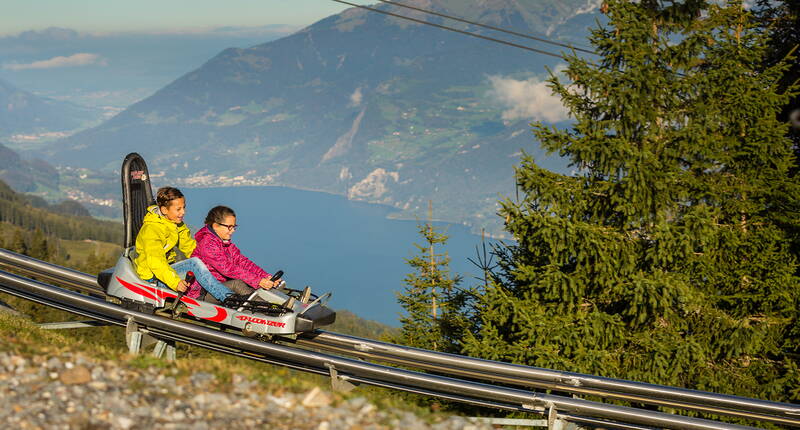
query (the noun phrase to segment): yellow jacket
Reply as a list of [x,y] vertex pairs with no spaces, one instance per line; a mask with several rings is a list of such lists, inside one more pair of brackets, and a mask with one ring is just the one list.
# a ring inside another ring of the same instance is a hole
[[141,228],[136,237],[135,248],[138,255],[135,261],[137,273],[141,279],[148,280],[155,277],[174,290],[181,279],[177,273],[170,265],[176,261],[176,247],[181,250],[186,257],[190,257],[196,246],[196,242],[192,237],[186,223],[176,224],[164,217],[156,205],[148,207]]

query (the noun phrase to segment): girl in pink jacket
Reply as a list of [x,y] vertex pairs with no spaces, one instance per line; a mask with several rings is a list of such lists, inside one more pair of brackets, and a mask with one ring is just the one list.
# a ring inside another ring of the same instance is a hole
[[[230,240],[237,227],[235,213],[231,208],[224,206],[216,206],[209,211],[205,220],[205,226],[194,235],[197,245],[192,255],[203,261],[213,276],[232,290],[238,294],[248,294],[253,292],[255,288],[272,288],[275,283],[270,281],[271,275],[242,254],[238,247]],[[193,298],[198,298],[203,291],[199,284],[195,283],[190,288],[186,295]],[[215,302],[214,298],[210,295],[206,295],[205,301]]]

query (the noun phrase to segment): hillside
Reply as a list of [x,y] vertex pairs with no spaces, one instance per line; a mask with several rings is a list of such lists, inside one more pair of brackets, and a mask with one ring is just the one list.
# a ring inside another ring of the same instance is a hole
[[[411,218],[431,198],[442,209],[441,218],[480,226],[500,224],[494,215],[498,194],[511,195],[514,189],[512,169],[522,149],[529,152],[555,171],[566,168],[558,158],[547,159],[535,142],[527,124],[537,115],[556,124],[567,118],[548,102],[549,90],[539,83],[546,74],[545,66],[557,66],[555,59],[357,9],[349,9],[285,38],[246,49],[229,49],[98,127],[77,134],[56,145],[48,155],[59,163],[81,167],[116,169],[120,158],[131,150],[143,154],[154,173],[164,173],[169,180],[183,185],[206,186],[246,184],[257,185],[271,184],[333,192],[353,199],[392,205]],[[497,0],[487,1],[419,0],[413,4],[523,32],[541,35],[585,34],[585,29],[563,24],[589,10],[586,0],[556,2]],[[545,98],[540,106],[509,106],[517,84]]]
[[31,161],[22,159],[16,152],[1,144],[0,145],[0,180],[6,182],[10,187],[19,192],[25,192],[46,191],[58,190],[59,184],[59,173],[53,166],[42,160],[36,159]]
[[32,135],[38,135],[50,133],[55,137],[67,132],[86,126],[99,117],[98,111],[72,104],[38,96],[18,88],[6,81],[0,79],[0,140],[13,139],[22,143]]
[[75,207],[75,202],[50,206],[40,199],[32,199],[27,196],[16,193],[4,182],[0,180],[0,222],[5,222],[28,231],[38,230],[49,236],[53,236],[60,239],[75,240],[97,240],[105,242],[122,243],[123,230],[121,224],[113,222],[97,220],[88,216]]
[[[104,218],[121,219],[121,203],[119,199],[119,183],[118,172],[99,172],[89,169],[55,168],[49,163],[39,158],[29,159],[24,158],[7,146],[0,144],[0,180],[5,182],[10,188],[19,193],[25,193],[24,199],[29,201],[33,207],[45,207],[52,206],[51,210],[69,215],[92,215]],[[46,202],[60,202],[54,206]]]

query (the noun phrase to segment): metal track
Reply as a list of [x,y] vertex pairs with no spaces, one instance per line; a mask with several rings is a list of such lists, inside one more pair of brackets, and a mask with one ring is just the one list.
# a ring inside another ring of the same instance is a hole
[[[297,344],[306,347],[432,371],[451,376],[458,376],[519,386],[549,389],[572,393],[618,399],[723,415],[727,415],[800,427],[800,406],[795,405],[651,384],[642,383],[491,361],[412,348],[328,332],[317,331],[312,338],[297,340]],[[93,276],[0,249],[0,266],[13,268],[34,276],[73,287],[94,295],[103,295]],[[170,338],[170,332],[159,332],[160,337]],[[516,404],[510,409],[519,409],[521,404]],[[400,384],[406,388],[421,389]],[[63,304],[54,304],[63,309]],[[316,369],[324,374],[328,371]],[[590,415],[610,419],[600,415]],[[164,318],[149,316],[161,320]],[[207,347],[219,347],[215,344]]]
[[0,248],[0,268],[20,272],[26,275],[56,283],[56,284],[78,290],[82,292],[100,297],[105,297],[105,292],[97,283],[96,277],[79,271],[50,263]]
[[558,412],[627,423],[674,429],[711,430],[753,428],[706,420],[576,399],[497,386],[416,372],[259,341],[241,336],[148,314],[131,311],[101,300],[6,272],[0,270],[0,291],[85,316],[123,326],[131,320],[160,337],[193,344],[316,373],[328,373],[334,368],[342,379],[432,395],[474,404],[540,413],[552,409]]
[[666,386],[518,365],[419,349],[318,330],[311,339],[300,338],[296,341],[299,345],[316,349],[446,374],[525,387],[553,390],[582,395],[590,395],[694,411],[752,419],[800,427],[800,406],[796,405]]

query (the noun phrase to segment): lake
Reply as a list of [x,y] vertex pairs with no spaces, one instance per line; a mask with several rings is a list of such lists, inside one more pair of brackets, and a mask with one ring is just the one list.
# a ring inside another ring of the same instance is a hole
[[[399,326],[399,317],[402,311],[395,294],[404,290],[404,277],[412,271],[405,260],[418,254],[414,243],[422,244],[423,239],[417,230],[418,222],[386,219],[393,209],[385,206],[349,201],[342,196],[278,187],[226,187],[201,189],[183,189],[187,204],[186,220],[194,233],[202,224],[208,209],[219,204],[231,207],[237,214],[238,229],[232,238],[245,255],[271,273],[282,269],[288,287],[300,289],[309,284],[316,294],[332,291],[333,295],[329,303],[332,308],[349,310],[364,318],[395,326]],[[474,235],[462,224],[435,223],[450,236],[447,245],[435,252],[447,252],[451,258],[450,271],[464,276],[463,285],[471,285],[478,270],[467,258],[475,259],[476,248],[481,242],[480,236]]]

